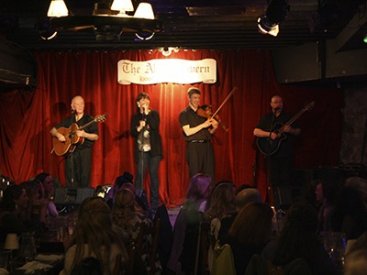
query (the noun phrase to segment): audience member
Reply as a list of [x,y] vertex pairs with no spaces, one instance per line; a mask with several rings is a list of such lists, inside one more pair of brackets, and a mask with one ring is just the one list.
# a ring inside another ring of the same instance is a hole
[[123,189],[122,188],[131,190],[135,195],[135,199],[138,204],[143,210],[146,216],[152,216],[150,212],[149,204],[145,193],[143,190],[136,191],[135,186],[133,180],[133,175],[126,171],[122,175],[117,177],[115,180],[114,184],[109,191],[106,196],[105,199],[108,205],[112,208],[115,198],[115,196],[119,190]]
[[226,181],[222,181],[217,184],[214,188],[209,197],[208,202],[208,208],[205,213],[205,219],[210,220],[217,218],[220,220],[231,215],[235,212],[234,198],[235,194],[235,188],[232,182]]
[[345,261],[344,272],[345,275],[363,275],[367,274],[367,231],[366,231],[355,241],[349,250],[346,255]]
[[334,214],[335,209],[335,205],[339,195],[340,187],[337,181],[334,181],[333,178],[326,178],[319,180],[316,186],[315,191],[316,202],[319,204],[318,223],[318,232],[327,231],[333,231],[332,222],[332,218]]
[[361,234],[367,230],[367,212],[366,203],[363,199],[363,194],[357,189],[348,185],[342,189],[341,195],[338,201],[337,201],[332,221],[333,221],[333,230],[345,233],[347,240],[352,239],[357,239]]
[[90,257],[96,258],[101,264],[103,274],[121,274],[126,266],[126,263],[128,258],[126,250],[121,237],[113,231],[111,215],[111,210],[101,197],[92,197],[84,200],[81,205],[79,211],[78,218],[72,238],[70,247],[67,250],[65,256],[64,268],[60,274],[71,274],[72,270],[81,263],[83,259]]
[[261,201],[261,197],[259,192],[256,188],[250,187],[245,187],[247,188],[242,188],[236,195],[234,199],[235,211],[235,212],[228,216],[223,218],[221,221],[220,227],[218,231],[218,234],[217,239],[219,239],[220,243],[223,244],[227,238],[229,229],[235,219],[238,212],[247,205],[251,203],[260,203]]
[[251,257],[255,254],[259,254],[270,240],[272,233],[272,220],[273,212],[269,206],[265,204],[257,202],[255,203],[249,203],[239,211],[232,225],[229,230],[229,237],[226,242],[230,244],[233,253],[236,271],[237,274],[244,274],[248,263]]
[[186,198],[186,200],[178,215],[174,226],[173,241],[170,258],[168,262],[167,267],[176,274],[182,274],[182,272],[189,274],[193,272],[195,268],[195,263],[199,230],[200,224],[203,220],[203,214],[206,209],[208,196],[210,192],[211,177],[202,174],[198,174],[192,177],[188,192]]
[[27,231],[30,218],[28,208],[28,198],[25,189],[18,185],[13,184],[15,185],[11,185],[5,189],[2,200],[0,206],[0,238],[3,243],[5,238],[8,233],[15,233],[20,234],[23,232]]
[[294,203],[288,211],[284,226],[279,236],[276,240],[269,242],[262,252],[262,256],[269,261],[275,266],[285,267],[293,261],[300,258],[306,261],[314,275],[329,275],[337,274],[336,269],[325,250],[317,234],[317,224],[318,226],[317,212],[311,205],[304,203]]

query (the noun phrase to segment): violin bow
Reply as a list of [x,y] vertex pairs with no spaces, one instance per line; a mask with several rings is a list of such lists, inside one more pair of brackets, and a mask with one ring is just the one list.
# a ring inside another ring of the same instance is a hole
[[211,117],[212,118],[216,116],[220,110],[229,99],[237,89],[237,87],[234,87],[231,91],[226,97],[218,108],[213,114]]

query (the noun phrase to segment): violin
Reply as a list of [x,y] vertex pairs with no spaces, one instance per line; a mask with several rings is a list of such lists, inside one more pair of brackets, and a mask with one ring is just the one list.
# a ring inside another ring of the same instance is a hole
[[218,113],[224,105],[229,99],[237,89],[237,87],[234,87],[231,91],[226,97],[218,108],[214,113],[213,115],[212,111],[212,107],[209,105],[203,105],[198,108],[196,112],[199,116],[203,117],[208,119],[211,118],[215,119],[222,127],[225,131],[228,131],[228,129],[221,121],[218,115],[217,116]]
[[227,132],[228,132],[228,129],[223,123],[218,115],[214,115],[213,117],[212,106],[210,105],[202,105],[200,106],[199,106],[196,112],[198,116],[199,115],[200,116],[208,119],[211,118],[215,119],[222,128]]

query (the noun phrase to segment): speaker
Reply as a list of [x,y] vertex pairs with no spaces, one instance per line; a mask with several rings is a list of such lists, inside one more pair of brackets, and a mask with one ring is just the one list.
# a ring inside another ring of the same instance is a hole
[[55,204],[80,204],[87,198],[94,196],[95,190],[92,188],[57,188],[55,191]]

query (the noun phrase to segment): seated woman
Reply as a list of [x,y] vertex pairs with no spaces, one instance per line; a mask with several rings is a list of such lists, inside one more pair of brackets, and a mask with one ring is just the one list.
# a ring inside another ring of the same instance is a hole
[[178,274],[184,273],[192,273],[194,269],[198,236],[199,228],[200,224],[203,220],[203,214],[206,210],[208,194],[210,193],[211,177],[202,174],[198,174],[192,177],[188,192],[186,198],[186,200],[178,215],[174,226],[173,241],[170,258],[167,265],[168,269]]
[[141,274],[145,273],[148,265],[147,260],[149,254],[152,241],[152,223],[150,219],[146,218],[141,208],[135,200],[135,195],[131,189],[123,188],[116,193],[112,211],[112,216],[113,224],[117,226],[123,230],[125,242],[130,253],[130,256],[134,262],[132,268],[132,272]]
[[235,188],[232,182],[222,181],[217,184],[214,188],[209,197],[208,202],[208,208],[205,212],[205,219],[210,220],[217,218],[221,220],[225,217],[231,216],[235,211],[235,206],[234,202],[235,194]]
[[70,246],[66,251],[65,258],[64,269],[59,273],[62,275],[67,274],[71,274],[72,270],[84,259],[90,257],[96,258],[101,263],[103,274],[121,274],[126,266],[128,256],[123,242],[118,234],[113,231],[112,227],[111,210],[101,197],[92,197],[84,200],[81,205],[79,210],[78,219],[75,227]]
[[132,191],[134,193],[136,201],[143,211],[146,216],[149,216],[149,210],[150,212],[149,206],[145,192],[136,192],[135,186],[133,183],[133,177],[130,173],[125,171],[122,175],[117,177],[115,180],[114,184],[111,188],[106,195],[105,199],[108,205],[112,208],[114,203],[116,194],[122,189],[128,189]]

